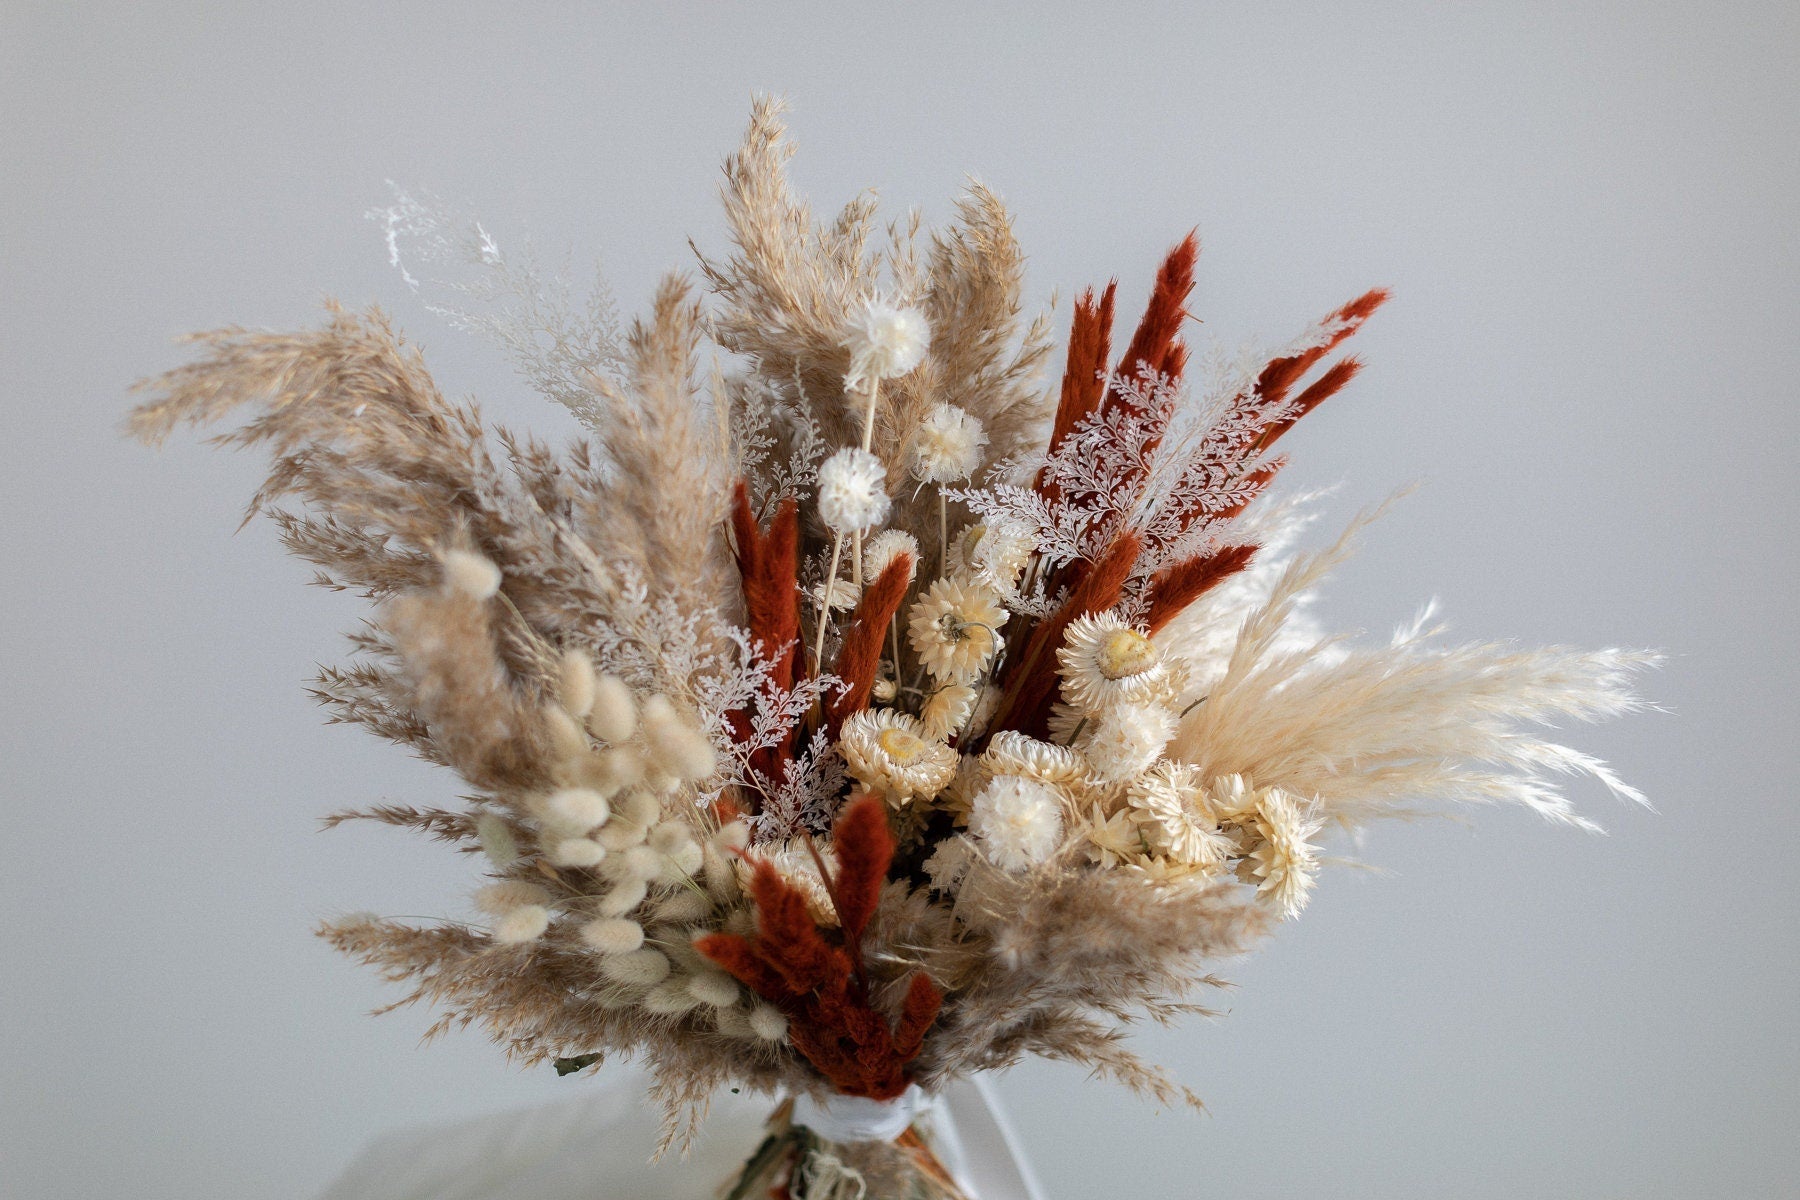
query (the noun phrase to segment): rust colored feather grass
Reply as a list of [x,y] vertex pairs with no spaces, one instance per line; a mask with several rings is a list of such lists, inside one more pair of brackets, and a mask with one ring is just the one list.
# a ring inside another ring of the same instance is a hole
[[833,673],[845,683],[845,689],[832,704],[828,729],[834,738],[846,719],[867,707],[889,624],[907,593],[913,569],[913,555],[900,553],[864,591],[840,646]]
[[1150,633],[1156,633],[1190,604],[1230,576],[1247,568],[1258,550],[1256,545],[1237,545],[1227,547],[1180,562],[1153,577],[1145,622]]

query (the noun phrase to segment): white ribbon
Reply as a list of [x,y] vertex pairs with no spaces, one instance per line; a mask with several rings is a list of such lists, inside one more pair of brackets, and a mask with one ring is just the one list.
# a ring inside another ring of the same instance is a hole
[[792,1122],[804,1126],[827,1140],[840,1143],[891,1141],[905,1131],[932,1101],[914,1084],[898,1097],[888,1101],[878,1101],[866,1098],[836,1095],[821,1103],[804,1094],[796,1096]]

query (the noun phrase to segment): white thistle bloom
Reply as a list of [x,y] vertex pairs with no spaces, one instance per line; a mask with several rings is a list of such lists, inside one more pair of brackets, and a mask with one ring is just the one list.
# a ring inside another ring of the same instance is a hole
[[910,447],[910,465],[913,476],[922,482],[941,484],[966,479],[979,467],[987,436],[979,420],[955,405],[940,403],[931,410],[914,433]]
[[1247,858],[1239,867],[1241,878],[1257,884],[1258,896],[1279,910],[1283,919],[1291,919],[1305,907],[1318,866],[1318,855],[1310,841],[1323,824],[1279,788],[1260,789],[1252,829],[1257,839]]
[[850,367],[844,383],[847,391],[860,390],[879,380],[904,375],[918,366],[929,348],[930,330],[924,313],[915,307],[899,307],[879,299],[871,299],[862,304],[851,320],[844,343],[850,351]]
[[991,590],[974,583],[940,577],[914,605],[908,623],[909,641],[924,668],[936,679],[963,682],[975,679],[986,667],[1003,645],[999,632],[1008,615]]
[[927,736],[933,740],[946,740],[960,731],[973,711],[976,694],[974,688],[962,683],[947,683],[938,687],[925,702],[921,710],[920,719]]
[[922,724],[912,715],[890,709],[866,709],[845,720],[838,743],[850,774],[866,786],[883,794],[897,808],[917,797],[934,795],[955,775],[958,757],[956,752],[942,742],[929,739]]
[[1063,833],[1062,796],[1052,785],[1018,776],[997,776],[975,797],[970,814],[970,828],[990,861],[1006,871],[1020,871],[1048,860],[1059,847]]
[[998,587],[1010,588],[1016,585],[1036,547],[1035,532],[1021,521],[1002,517],[969,526],[961,538],[962,557],[966,568],[974,577]]
[[909,584],[916,576],[920,555],[918,541],[911,533],[895,528],[884,530],[864,543],[862,569],[865,580],[874,580],[901,554],[910,555],[912,562],[912,568],[908,577]]
[[817,501],[821,518],[834,533],[847,534],[865,531],[886,521],[890,507],[885,470],[881,462],[874,454],[856,447],[845,447],[832,454],[819,467]]
[[1092,721],[1080,747],[1094,772],[1100,779],[1110,782],[1122,782],[1140,774],[1154,763],[1175,734],[1177,724],[1176,715],[1160,703],[1124,703],[1111,708]]
[[1064,699],[1087,714],[1100,714],[1119,702],[1140,702],[1154,695],[1167,676],[1167,668],[1153,642],[1112,612],[1081,616],[1070,622],[1064,636],[1064,645],[1057,650]]

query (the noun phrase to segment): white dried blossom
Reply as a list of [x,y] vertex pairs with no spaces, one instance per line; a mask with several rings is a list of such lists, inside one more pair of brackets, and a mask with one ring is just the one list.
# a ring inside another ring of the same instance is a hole
[[1087,714],[1100,714],[1117,703],[1143,701],[1155,695],[1169,673],[1153,641],[1111,612],[1076,617],[1065,631],[1063,646],[1057,649],[1063,699]]
[[939,403],[933,407],[914,433],[910,446],[910,466],[913,476],[920,481],[941,484],[966,479],[979,467],[987,436],[980,421],[961,408],[947,403]]
[[928,737],[934,740],[947,740],[960,731],[972,713],[976,696],[975,689],[963,683],[945,683],[936,688],[921,707],[920,720]]
[[890,507],[885,470],[879,458],[869,452],[856,447],[845,447],[835,452],[819,466],[817,502],[820,517],[833,532],[843,534],[863,532],[886,521]]
[[1016,586],[1036,547],[1036,541],[1029,526],[1007,517],[997,517],[985,522],[974,524],[965,529],[960,542],[962,557],[966,570],[976,578],[1000,588],[1011,588]]
[[1016,730],[1005,730],[994,734],[981,756],[982,766],[993,775],[1015,775],[1057,785],[1072,793],[1086,787],[1090,767],[1080,754],[1068,747],[1039,740]]
[[1132,782],[1126,794],[1126,806],[1141,832],[1148,854],[1197,871],[1209,870],[1223,865],[1236,847],[1230,838],[1222,832],[1196,768],[1189,765],[1164,761],[1156,764]]
[[1155,762],[1174,735],[1178,724],[1174,713],[1160,703],[1123,703],[1115,706],[1090,721],[1080,747],[1095,775],[1108,782],[1122,782],[1140,774]]
[[846,391],[860,390],[879,380],[904,375],[918,366],[929,348],[930,328],[924,313],[917,308],[897,306],[880,299],[871,299],[863,303],[850,319],[844,345],[850,350],[850,367],[845,379]]
[[1284,919],[1290,919],[1304,909],[1318,866],[1318,856],[1310,840],[1321,829],[1321,822],[1286,793],[1272,787],[1257,792],[1256,815],[1249,827],[1255,836],[1248,856],[1239,866],[1240,877],[1257,884],[1258,896],[1278,910]]
[[863,547],[862,571],[865,580],[874,580],[901,554],[909,555],[913,563],[908,576],[909,583],[916,577],[919,558],[919,544],[913,534],[900,529],[885,529],[868,540]]
[[912,609],[908,624],[909,641],[924,668],[936,679],[968,682],[979,676],[1003,645],[1000,633],[1008,614],[992,591],[975,583],[943,578],[934,581]]
[[1018,776],[997,776],[974,798],[968,825],[989,860],[1006,871],[1020,871],[1049,860],[1060,844],[1063,832],[1062,795],[1050,784]]
[[832,611],[847,611],[855,608],[860,600],[862,589],[851,580],[839,578],[830,582],[829,590],[824,580],[816,584],[808,592],[815,608],[822,606]]
[[748,889],[758,861],[765,862],[777,872],[785,883],[800,893],[814,922],[824,927],[837,927],[839,918],[817,864],[822,859],[828,872],[837,870],[835,854],[829,845],[816,845],[810,850],[798,840],[758,846],[749,857],[734,857],[732,861],[741,887]]
[[954,776],[958,754],[942,742],[930,739],[916,717],[890,709],[867,709],[852,715],[844,722],[838,743],[849,773],[870,789],[880,792],[893,804],[900,807],[917,797],[934,795]]

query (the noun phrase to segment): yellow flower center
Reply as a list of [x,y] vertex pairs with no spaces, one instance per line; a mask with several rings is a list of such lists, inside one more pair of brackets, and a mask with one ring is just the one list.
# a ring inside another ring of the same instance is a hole
[[877,744],[897,765],[904,766],[912,765],[924,755],[927,749],[926,743],[920,738],[913,734],[901,729],[890,728],[882,731],[877,737]]
[[1101,675],[1108,680],[1117,680],[1137,675],[1147,670],[1155,663],[1155,649],[1150,639],[1135,630],[1121,629],[1110,632],[1100,645],[1096,657],[1096,664]]

